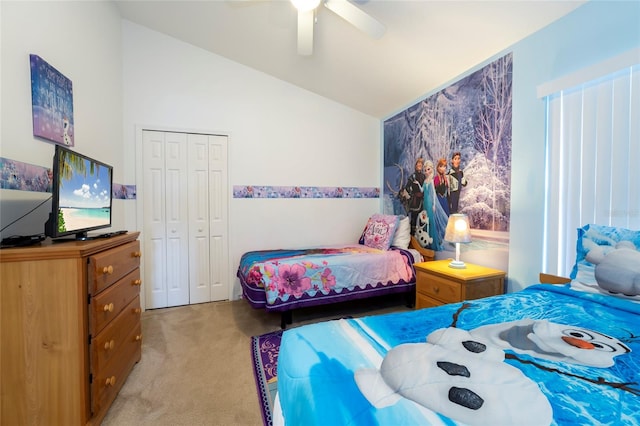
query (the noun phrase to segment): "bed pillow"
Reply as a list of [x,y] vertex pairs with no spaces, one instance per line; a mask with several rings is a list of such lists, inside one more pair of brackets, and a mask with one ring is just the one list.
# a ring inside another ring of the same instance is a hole
[[606,254],[616,249],[616,245],[622,241],[629,241],[635,245],[635,247],[640,247],[640,231],[635,231],[619,227],[615,227],[600,225],[588,224],[581,228],[578,228],[578,236],[576,248],[576,260],[569,278],[573,279],[569,285],[573,290],[612,295],[622,298],[633,300],[640,301],[640,296],[626,296],[622,294],[613,294],[603,289],[599,286],[595,277],[595,269],[596,265],[587,260],[588,254],[591,250],[597,247],[597,251]]
[[409,245],[411,237],[411,229],[410,218],[407,216],[399,216],[399,220],[398,227],[393,238],[391,245],[400,248],[407,249]]
[[621,241],[631,241],[636,247],[640,247],[640,231],[635,231],[619,227],[614,227],[602,225],[589,224],[577,229],[576,260],[570,275],[570,279],[578,279],[586,283],[595,283],[594,265],[586,260],[587,253],[593,248],[597,246],[605,246],[605,252],[615,249],[616,244]]
[[396,215],[373,214],[368,220],[359,242],[369,247],[387,251],[391,245],[394,236],[398,227],[399,219]]

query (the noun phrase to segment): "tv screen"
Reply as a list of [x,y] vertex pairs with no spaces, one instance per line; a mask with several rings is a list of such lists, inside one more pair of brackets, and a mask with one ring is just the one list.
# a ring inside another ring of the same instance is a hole
[[111,214],[112,202],[112,167],[106,164],[73,151],[61,145],[56,145],[53,167],[52,202],[52,210],[45,226],[45,234],[52,238],[58,238],[73,235],[76,240],[89,239],[88,231],[110,227],[112,218]]

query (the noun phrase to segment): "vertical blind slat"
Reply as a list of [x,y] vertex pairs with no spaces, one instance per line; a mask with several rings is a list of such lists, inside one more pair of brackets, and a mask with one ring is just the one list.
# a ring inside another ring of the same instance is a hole
[[587,83],[579,87],[569,89],[547,97],[547,131],[545,223],[545,258],[543,262],[543,271],[568,276],[575,261],[576,230],[588,223],[640,229],[640,172],[634,171],[640,163],[640,66],[633,66],[626,72],[616,72],[609,78]]

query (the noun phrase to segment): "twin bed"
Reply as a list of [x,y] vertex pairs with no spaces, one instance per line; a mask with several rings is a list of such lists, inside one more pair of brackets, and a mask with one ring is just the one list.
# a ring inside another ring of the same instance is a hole
[[267,250],[246,252],[241,258],[237,274],[243,291],[243,298],[254,308],[281,313],[281,326],[283,330],[292,320],[293,309],[398,293],[406,294],[408,304],[412,304],[415,296],[415,272],[413,266],[414,262],[433,259],[433,251],[422,249],[410,235],[409,219],[405,217],[375,214],[369,218],[358,244],[353,244],[328,247],[285,250]]

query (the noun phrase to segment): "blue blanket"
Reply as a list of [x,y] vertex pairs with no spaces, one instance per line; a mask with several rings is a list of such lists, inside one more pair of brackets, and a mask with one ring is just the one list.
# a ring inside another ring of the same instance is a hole
[[408,312],[320,323],[287,330],[283,335],[278,362],[278,397],[286,424],[324,425],[469,424],[563,424],[640,424],[640,304],[602,295],[577,292],[565,286],[535,285],[520,292],[483,299]]

